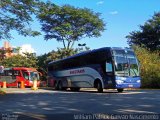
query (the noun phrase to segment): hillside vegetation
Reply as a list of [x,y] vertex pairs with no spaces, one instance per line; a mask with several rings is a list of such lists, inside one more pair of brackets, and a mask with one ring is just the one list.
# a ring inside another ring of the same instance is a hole
[[160,88],[160,53],[158,51],[152,52],[151,52],[148,50],[144,48],[140,47],[136,47],[138,46],[134,47],[136,54],[140,62],[141,73],[142,83],[142,88]]

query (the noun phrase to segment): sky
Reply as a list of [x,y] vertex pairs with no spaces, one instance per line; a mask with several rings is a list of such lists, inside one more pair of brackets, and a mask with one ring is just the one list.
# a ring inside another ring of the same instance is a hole
[[[137,30],[139,30],[139,25],[142,25],[149,19],[153,16],[154,12],[160,12],[160,0],[49,0],[56,4],[61,6],[67,4],[77,7],[82,8],[87,8],[91,9],[95,12],[101,13],[101,14],[100,18],[104,21],[106,25],[105,28],[106,30],[102,33],[101,37],[95,38],[84,38],[79,41],[75,43],[74,47],[76,48],[80,42],[80,44],[86,43],[86,45],[92,49],[95,49],[103,47],[128,47],[127,40],[125,37],[131,32]],[[19,35],[14,31],[13,33],[12,31],[12,35],[15,39],[11,39],[10,42],[12,46],[21,46],[24,44],[30,44],[34,50],[35,50],[37,55],[41,55],[57,49],[57,47],[63,47],[62,43],[58,42],[54,39],[46,41],[44,39],[44,34],[42,31],[42,35],[35,37],[24,37]],[[35,21],[31,26],[33,30],[39,30],[40,32],[40,26],[41,28],[40,23]],[[1,40],[0,42],[1,46],[5,40]]]

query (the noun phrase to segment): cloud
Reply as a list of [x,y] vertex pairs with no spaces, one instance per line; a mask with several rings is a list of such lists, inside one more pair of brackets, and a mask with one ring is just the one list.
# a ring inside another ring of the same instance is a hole
[[95,4],[100,5],[104,3],[104,1],[100,1]]
[[118,14],[118,11],[113,11],[109,12],[109,14],[114,15]]

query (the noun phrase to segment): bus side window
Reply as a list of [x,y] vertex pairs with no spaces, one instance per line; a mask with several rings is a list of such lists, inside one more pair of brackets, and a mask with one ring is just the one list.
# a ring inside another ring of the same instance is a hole
[[14,71],[14,76],[19,76],[20,75],[19,71]]
[[106,72],[112,72],[113,71],[112,68],[112,64],[110,63],[106,63]]

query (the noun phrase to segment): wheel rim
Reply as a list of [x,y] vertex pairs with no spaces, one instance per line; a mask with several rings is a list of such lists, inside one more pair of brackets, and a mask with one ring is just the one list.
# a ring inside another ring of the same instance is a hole
[[100,87],[100,83],[97,84],[97,88],[99,91]]

